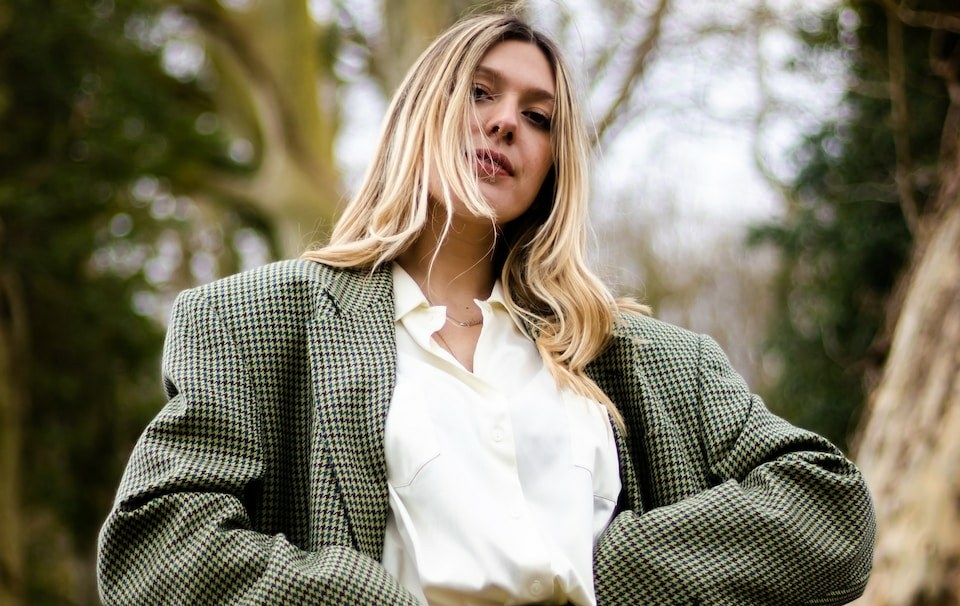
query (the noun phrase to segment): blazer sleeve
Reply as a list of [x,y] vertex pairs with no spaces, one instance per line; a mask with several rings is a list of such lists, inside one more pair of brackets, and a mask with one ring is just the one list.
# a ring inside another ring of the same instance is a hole
[[769,412],[732,369],[720,348],[708,337],[700,337],[697,395],[701,436],[711,487],[682,500],[641,514],[628,510],[617,514],[595,549],[595,575],[598,604],[666,604],[743,605],[844,604],[863,593],[871,567],[875,520],[871,498],[858,469],[825,439],[791,425]]
[[290,543],[284,535],[258,532],[250,522],[264,468],[257,405],[246,368],[229,333],[212,308],[197,291],[186,291],[176,303],[164,351],[164,385],[170,400],[144,432],[131,455],[112,510],[100,533],[98,560],[98,586],[103,604],[363,604],[418,604],[376,560],[346,546],[330,546],[308,552]]

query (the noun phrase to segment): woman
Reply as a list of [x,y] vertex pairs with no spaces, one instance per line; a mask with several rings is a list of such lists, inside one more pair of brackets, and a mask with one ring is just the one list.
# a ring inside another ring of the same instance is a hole
[[870,498],[858,470],[828,442],[772,416],[734,373],[713,341],[648,318],[637,304],[616,300],[583,263],[588,153],[582,118],[566,67],[553,43],[514,17],[493,15],[467,19],[440,36],[412,68],[393,99],[373,165],[326,245],[297,261],[283,262],[187,291],[176,302],[164,354],[164,385],[170,400],[137,443],[100,540],[99,581],[104,603],[541,604],[840,604],[859,596],[869,575],[874,522]]

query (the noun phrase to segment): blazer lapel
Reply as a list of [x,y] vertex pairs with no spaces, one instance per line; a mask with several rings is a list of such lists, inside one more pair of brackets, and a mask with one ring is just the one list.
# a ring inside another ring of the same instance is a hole
[[384,430],[387,411],[394,391],[396,371],[396,352],[393,296],[391,275],[388,267],[369,273],[336,269],[320,292],[316,315],[309,325],[309,342],[318,431],[329,450],[356,545],[360,551],[377,560],[381,557],[388,507],[384,445]]
[[587,373],[612,400],[623,417],[627,428],[625,432],[611,422],[617,446],[622,488],[621,496],[617,506],[618,510],[631,509],[639,515],[652,508],[649,500],[651,493],[650,479],[646,472],[649,467],[646,446],[646,425],[643,412],[651,406],[649,390],[629,338],[619,338],[615,336],[609,347],[593,362],[587,366]]
[[664,371],[661,367],[650,362],[644,354],[646,346],[628,332],[621,335],[616,334],[610,346],[589,368],[589,374],[615,403],[623,416],[627,429],[626,436],[617,430],[616,434],[621,466],[621,475],[626,501],[620,504],[641,513],[662,505],[676,502],[701,491],[707,486],[707,479],[694,476],[683,471],[707,467],[707,461],[692,461],[702,450],[678,424],[677,416],[685,414],[691,424],[697,423],[696,412],[692,407],[676,402],[669,406],[659,391],[653,387]]
[[638,514],[644,513],[645,509],[639,484],[625,433],[611,420],[617,448],[622,489],[622,493],[617,505],[617,510],[629,509]]

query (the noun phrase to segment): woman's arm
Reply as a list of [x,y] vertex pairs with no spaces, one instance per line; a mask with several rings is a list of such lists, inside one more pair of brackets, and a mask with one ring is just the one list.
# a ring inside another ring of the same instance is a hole
[[701,337],[699,368],[699,396],[700,430],[713,487],[687,499],[639,515],[627,510],[617,516],[600,540],[595,553],[595,573],[599,603],[743,605],[843,604],[861,595],[870,571],[875,521],[870,495],[857,468],[824,439],[792,426],[769,412],[730,367],[726,357],[712,340]]
[[[140,438],[128,464],[114,506],[101,532],[97,579],[104,604],[412,604],[417,603],[376,560],[347,546],[336,545],[309,552],[296,547],[282,534],[264,534],[253,529],[258,506],[283,507],[284,503],[261,503],[259,495],[267,462],[263,460],[261,424],[250,376],[230,334],[213,309],[197,291],[188,291],[177,300],[164,351],[164,384],[170,400]],[[330,513],[342,506],[337,502],[316,509]],[[307,510],[290,514],[310,515]]]

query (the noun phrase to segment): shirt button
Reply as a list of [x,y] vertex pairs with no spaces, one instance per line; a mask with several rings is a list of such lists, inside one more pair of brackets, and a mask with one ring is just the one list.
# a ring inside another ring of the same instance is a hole
[[542,593],[543,589],[542,583],[538,580],[536,580],[531,583],[530,588],[531,595],[538,596]]
[[493,429],[492,435],[492,439],[496,442],[502,442],[504,438],[504,432],[500,427]]

